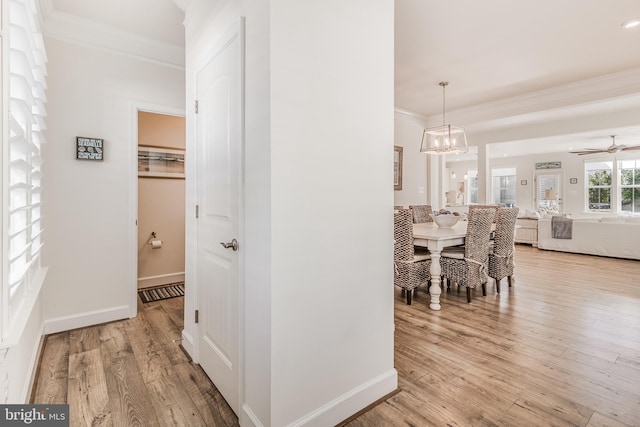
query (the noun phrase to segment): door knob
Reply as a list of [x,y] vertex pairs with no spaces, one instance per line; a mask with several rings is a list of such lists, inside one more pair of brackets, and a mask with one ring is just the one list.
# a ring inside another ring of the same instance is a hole
[[238,249],[238,242],[235,238],[230,242],[226,243],[224,242],[220,242],[221,245],[226,249],[232,248],[233,251],[237,251]]

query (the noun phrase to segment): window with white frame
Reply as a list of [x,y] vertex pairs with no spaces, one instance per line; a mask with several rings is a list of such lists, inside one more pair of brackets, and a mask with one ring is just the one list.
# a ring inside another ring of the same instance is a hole
[[622,160],[618,162],[620,177],[619,195],[621,211],[625,212],[640,213],[640,159],[634,160]]
[[2,134],[2,145],[3,191],[6,196],[3,200],[3,249],[2,290],[1,347],[9,347],[18,339],[28,319],[43,281],[46,269],[41,266],[40,257],[42,246],[42,160],[41,151],[44,140],[42,133],[45,129],[46,56],[43,38],[40,32],[35,0],[4,0],[2,23],[3,34],[2,53],[2,82],[3,86],[2,107],[3,118],[7,118]]
[[612,208],[613,165],[613,161],[598,161],[594,162],[585,162],[587,209],[594,212],[610,212]]

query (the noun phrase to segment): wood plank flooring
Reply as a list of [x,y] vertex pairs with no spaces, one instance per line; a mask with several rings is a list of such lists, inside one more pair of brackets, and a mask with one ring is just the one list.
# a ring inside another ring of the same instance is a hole
[[70,403],[70,426],[106,426],[119,427],[142,426],[238,426],[237,418],[218,391],[198,365],[192,363],[179,347],[183,325],[183,296],[161,301],[138,305],[138,317],[132,319],[64,332],[47,336],[31,403]]
[[407,306],[397,290],[395,304],[395,366],[398,371],[400,392],[348,423],[348,427],[381,426],[640,426],[640,262],[539,250],[525,245],[517,245],[515,285],[510,289],[503,279],[500,296],[496,294],[493,282],[489,283],[486,298],[476,289],[471,304],[467,304],[465,291],[454,288],[442,295],[442,311],[430,311],[426,292],[418,292],[412,306]]
[[[467,304],[464,290],[442,293],[442,312],[428,309],[428,295],[422,289],[408,307],[397,289],[395,297],[395,365],[399,375],[400,392],[350,422],[347,426],[575,426],[592,427],[640,426],[640,262],[539,250],[525,245],[517,245],[516,280],[512,289],[503,280],[501,296],[490,281],[486,298],[475,290],[471,304]],[[183,322],[182,297],[140,305],[138,318],[47,336],[32,403],[70,403],[72,426],[238,426],[237,418],[197,364],[192,364],[178,346]]]

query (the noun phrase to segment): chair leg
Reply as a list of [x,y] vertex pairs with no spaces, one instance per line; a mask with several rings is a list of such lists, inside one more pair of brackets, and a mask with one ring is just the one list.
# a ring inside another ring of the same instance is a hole
[[401,296],[404,297],[406,292],[406,291],[403,287],[401,290]]
[[486,296],[486,283],[482,283],[482,292],[483,296]]
[[469,304],[471,301],[471,289],[468,287],[466,287],[467,301]]
[[494,281],[495,279],[496,286],[496,290],[497,294],[500,294],[500,285],[501,279],[499,279],[495,278]]
[[512,276],[508,276],[507,279],[508,277],[508,286],[511,287],[512,287]]
[[406,297],[407,305],[411,305],[412,303],[412,297],[413,291],[411,290],[407,290],[406,293]]

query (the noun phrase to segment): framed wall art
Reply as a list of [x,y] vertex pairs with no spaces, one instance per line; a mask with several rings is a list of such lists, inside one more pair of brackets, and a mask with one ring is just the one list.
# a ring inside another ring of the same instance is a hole
[[172,178],[185,179],[185,174],[184,164],[185,154],[184,150],[160,148],[145,146],[138,146],[138,177],[168,178]]
[[558,162],[546,162],[536,163],[535,166],[536,169],[557,169],[561,168],[561,162],[557,161]]
[[87,160],[96,160],[100,161],[103,160],[104,148],[104,140],[97,138],[79,137],[79,135],[76,139],[76,159]]

